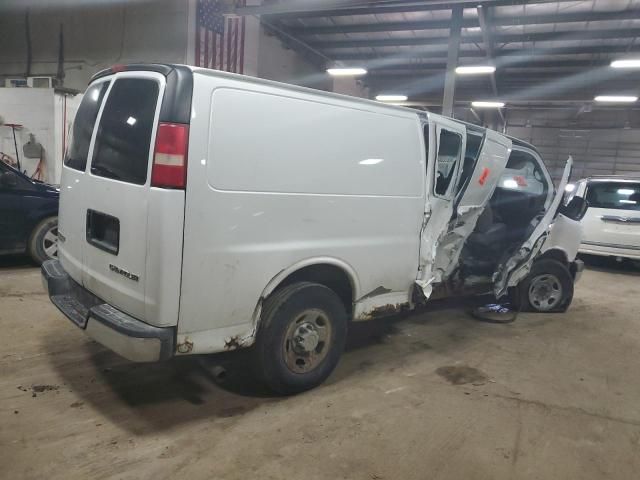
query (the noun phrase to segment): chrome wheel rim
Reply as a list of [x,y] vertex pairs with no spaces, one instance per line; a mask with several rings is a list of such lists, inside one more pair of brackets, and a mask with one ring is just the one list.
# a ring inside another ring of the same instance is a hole
[[528,297],[530,304],[540,311],[548,311],[556,307],[561,301],[563,294],[562,284],[556,276],[551,274],[543,274],[534,277],[529,286],[528,293]]
[[307,309],[300,313],[288,326],[283,343],[283,354],[286,365],[293,373],[308,373],[317,367],[327,355],[332,332],[331,325],[328,317],[323,311],[316,309]]
[[42,244],[43,251],[44,251],[48,258],[57,258],[58,244],[57,246],[58,238],[58,229],[56,225],[47,230],[43,237]]

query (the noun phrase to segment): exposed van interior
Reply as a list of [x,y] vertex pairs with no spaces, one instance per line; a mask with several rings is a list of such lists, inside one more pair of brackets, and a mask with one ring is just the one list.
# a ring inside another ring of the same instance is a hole
[[533,220],[544,213],[544,208],[548,195],[550,186],[536,158],[529,151],[513,148],[504,171],[490,200],[479,218],[473,233],[469,236],[462,253],[462,265],[466,273],[474,275],[491,275],[501,260],[512,254],[532,232],[534,225]]

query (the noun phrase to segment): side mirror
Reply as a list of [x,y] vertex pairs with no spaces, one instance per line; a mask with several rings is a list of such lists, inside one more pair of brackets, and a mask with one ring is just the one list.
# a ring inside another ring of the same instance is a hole
[[6,172],[1,175],[0,176],[0,185],[4,187],[11,188],[12,188],[16,187],[17,183],[17,177],[15,173],[11,172]]
[[575,196],[565,205],[561,206],[558,212],[564,215],[564,216],[573,220],[580,221],[584,216],[587,210],[588,206],[588,202],[582,197]]

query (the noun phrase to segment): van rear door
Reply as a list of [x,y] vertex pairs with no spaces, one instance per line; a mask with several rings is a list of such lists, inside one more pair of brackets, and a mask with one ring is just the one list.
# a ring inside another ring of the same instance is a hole
[[[158,326],[175,325],[178,317],[185,193],[184,188],[188,126],[163,122],[161,111],[172,98],[164,98],[167,87],[167,75],[157,71],[122,71],[107,77],[109,84],[99,111],[88,154],[86,170],[77,183],[71,176],[64,186],[73,188],[75,182],[81,186],[72,206],[64,200],[64,235],[73,239],[73,257],[80,258],[81,282],[85,288],[111,305],[139,319]],[[182,182],[172,183],[176,172],[182,176]],[[62,262],[65,269],[70,262]]]

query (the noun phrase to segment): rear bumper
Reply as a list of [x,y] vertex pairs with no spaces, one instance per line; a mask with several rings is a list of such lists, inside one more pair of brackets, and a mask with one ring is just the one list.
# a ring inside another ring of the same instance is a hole
[[581,253],[593,255],[621,257],[633,259],[640,259],[640,246],[614,244],[588,241],[583,241],[580,246],[579,251]]
[[127,359],[138,362],[148,362],[165,360],[173,356],[175,344],[175,327],[162,328],[149,325],[126,314],[99,299],[70,278],[58,260],[50,260],[43,263],[41,268],[43,284],[53,304],[78,327],[84,330],[88,336]]

